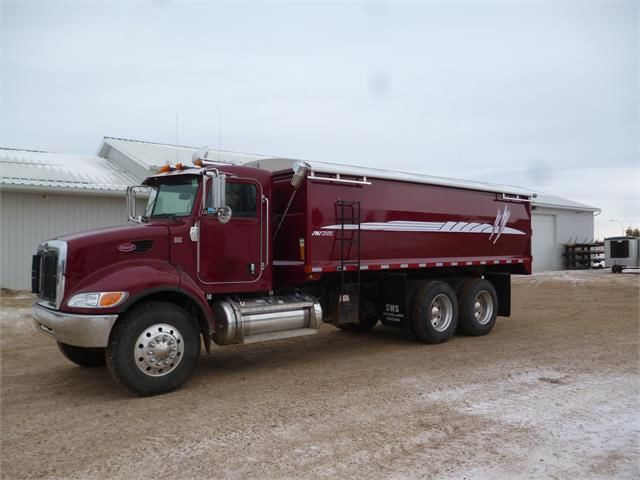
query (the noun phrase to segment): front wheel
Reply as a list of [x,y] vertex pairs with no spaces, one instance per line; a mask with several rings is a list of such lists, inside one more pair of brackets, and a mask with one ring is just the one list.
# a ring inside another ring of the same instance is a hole
[[83,367],[97,367],[105,365],[105,348],[88,348],[75,346],[59,342],[57,342],[58,347],[63,355],[72,362]]
[[187,312],[174,304],[163,302],[141,304],[125,314],[116,324],[106,351],[106,359],[108,368],[115,381],[128,391],[143,396],[165,393],[176,389],[184,383],[190,375],[199,357],[200,351],[200,339],[196,325]]

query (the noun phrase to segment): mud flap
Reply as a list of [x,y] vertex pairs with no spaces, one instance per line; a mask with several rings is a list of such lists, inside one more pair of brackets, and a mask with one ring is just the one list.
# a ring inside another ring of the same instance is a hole
[[359,284],[345,284],[342,293],[337,292],[338,308],[338,314],[337,323],[338,325],[342,324],[359,323]]
[[406,274],[398,273],[388,273],[380,275],[379,286],[378,309],[379,317],[384,325],[388,326],[404,328],[408,327],[409,323],[409,303],[408,292],[409,294],[408,282]]
[[500,316],[509,317],[511,312],[511,281],[509,273],[492,272],[488,272],[483,275],[493,286],[495,288],[498,299],[498,311],[497,315]]

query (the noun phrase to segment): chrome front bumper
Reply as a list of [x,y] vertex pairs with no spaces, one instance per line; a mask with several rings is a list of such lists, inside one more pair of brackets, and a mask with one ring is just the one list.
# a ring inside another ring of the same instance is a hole
[[83,315],[66,313],[52,310],[36,303],[33,307],[33,318],[38,331],[54,337],[57,341],[74,346],[95,348],[107,346],[111,330],[117,318],[117,315]]

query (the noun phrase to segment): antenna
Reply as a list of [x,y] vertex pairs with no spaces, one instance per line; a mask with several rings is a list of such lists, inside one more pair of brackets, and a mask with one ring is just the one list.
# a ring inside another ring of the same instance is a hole
[[176,163],[179,163],[179,151],[178,147],[179,143],[178,128],[178,114],[176,111],[175,116],[175,126],[176,146]]
[[218,104],[217,107],[217,119],[218,129],[217,150],[218,162],[220,162],[220,158],[221,138],[221,130],[220,121],[221,117],[220,110],[220,104]]

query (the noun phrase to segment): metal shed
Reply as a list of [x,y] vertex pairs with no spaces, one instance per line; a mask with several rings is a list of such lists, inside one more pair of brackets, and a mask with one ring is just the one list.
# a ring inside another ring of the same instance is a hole
[[0,248],[1,254],[0,285],[5,288],[30,289],[30,259],[38,244],[47,239],[65,233],[120,224],[126,221],[124,193],[128,185],[136,182],[134,177],[102,158],[95,156],[62,154],[0,148]]
[[563,244],[581,242],[585,243],[594,241],[594,215],[600,214],[600,209],[563,198],[538,192],[532,204],[532,244],[533,272],[560,270],[564,269],[563,252]]

